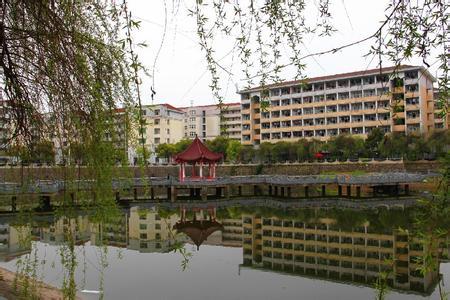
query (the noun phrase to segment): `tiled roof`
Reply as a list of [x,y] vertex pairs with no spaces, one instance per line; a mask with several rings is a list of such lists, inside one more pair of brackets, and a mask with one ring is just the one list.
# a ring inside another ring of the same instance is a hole
[[[292,85],[299,84],[307,82],[307,83],[314,82],[331,80],[338,79],[345,79],[353,77],[369,75],[373,75],[380,74],[380,68],[374,68],[376,69],[371,69],[344,73],[315,77],[308,78],[305,80],[283,81],[283,82],[266,85],[265,88],[271,88],[282,87]],[[391,72],[395,70],[411,69],[421,69],[426,70],[422,67],[418,66],[405,65],[401,65],[397,67],[392,66],[390,67],[386,67],[381,69],[381,73],[387,73]],[[243,90],[238,93],[241,93],[255,91],[261,89],[261,86]]]
[[[204,105],[192,106],[193,108],[208,107],[215,107],[219,105],[217,104],[211,104],[207,105]],[[223,105],[228,106],[236,105],[240,105],[240,102],[233,102],[231,103],[223,103]],[[178,109],[188,109],[192,107],[190,106],[186,107],[181,107]]]

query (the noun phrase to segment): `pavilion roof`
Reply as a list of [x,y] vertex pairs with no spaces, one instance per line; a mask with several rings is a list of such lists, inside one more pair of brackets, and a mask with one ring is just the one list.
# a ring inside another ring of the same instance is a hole
[[174,227],[178,232],[182,232],[186,234],[193,242],[197,247],[198,250],[200,246],[212,233],[219,230],[223,230],[223,225],[214,220],[195,220],[191,221],[182,221],[175,223]]
[[179,154],[175,155],[174,160],[179,163],[182,162],[214,162],[218,161],[222,159],[223,155],[222,153],[216,153],[209,150],[201,141],[197,136],[188,148]]

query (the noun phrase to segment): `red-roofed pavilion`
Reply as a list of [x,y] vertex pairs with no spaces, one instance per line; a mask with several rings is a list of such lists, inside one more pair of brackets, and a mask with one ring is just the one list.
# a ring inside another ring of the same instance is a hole
[[[192,164],[192,173],[191,177],[195,179],[204,179],[203,174],[203,165],[208,163],[209,167],[209,176],[206,177],[206,179],[214,179],[216,176],[216,163],[220,161],[223,157],[223,153],[216,153],[209,150],[201,141],[197,136],[188,148],[179,154],[175,155],[174,160],[180,165],[179,176],[180,181],[183,181],[186,177],[185,169],[186,163]],[[199,166],[199,176],[196,176],[195,168],[197,163]]]

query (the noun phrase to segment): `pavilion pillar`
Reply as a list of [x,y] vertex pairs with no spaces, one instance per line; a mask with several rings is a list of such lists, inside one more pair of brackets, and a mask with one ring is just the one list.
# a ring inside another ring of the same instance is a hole
[[202,178],[203,178],[203,164],[204,163],[200,162],[199,167],[200,168],[199,171],[199,177]]
[[183,167],[183,163],[181,163],[179,167],[179,181],[183,181],[182,171]]
[[195,161],[192,166],[192,175],[190,176],[195,177],[196,176],[195,165],[196,167]]
[[347,188],[347,197],[351,197],[351,185],[348,185]]

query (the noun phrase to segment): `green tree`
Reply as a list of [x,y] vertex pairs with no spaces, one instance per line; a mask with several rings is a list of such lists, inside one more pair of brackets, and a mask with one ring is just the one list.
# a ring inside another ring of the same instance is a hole
[[206,141],[206,145],[210,150],[214,152],[221,153],[224,155],[224,159],[227,159],[226,155],[227,155],[226,151],[229,143],[230,142],[229,138],[223,136],[219,136],[211,140]]
[[337,157],[343,159],[347,159],[351,157],[360,156],[364,151],[364,140],[358,137],[354,137],[350,135],[343,134],[336,137],[332,139],[328,142],[328,148],[332,156]]
[[429,147],[430,152],[437,156],[438,157],[443,157],[450,147],[450,131],[448,130],[437,130],[432,132],[427,141],[427,143]]
[[40,141],[33,146],[32,150],[31,159],[34,161],[52,163],[54,162],[55,154],[54,146],[52,142],[43,140],[44,141]]
[[238,160],[240,151],[241,151],[242,145],[240,142],[241,141],[234,140],[230,140],[227,147],[226,152],[226,156],[227,160],[231,162],[235,162]]
[[377,127],[372,130],[368,135],[366,139],[364,144],[367,155],[372,157],[375,156],[378,151],[380,143],[382,142],[385,135],[384,131],[380,128]]
[[274,144],[268,142],[264,142],[260,144],[258,149],[257,152],[257,157],[260,162],[264,163],[266,162],[271,163],[275,161],[276,159],[273,152]]
[[161,158],[165,158],[169,163],[171,157],[175,154],[177,153],[175,145],[171,144],[164,143],[158,145],[155,152],[156,152],[157,156]]
[[385,157],[403,157],[406,155],[407,151],[407,141],[405,135],[402,133],[395,133],[395,132],[385,136],[379,148],[381,154]]
[[175,147],[175,153],[179,153],[187,149],[192,142],[192,140],[188,139],[182,139],[174,145]]
[[255,150],[253,146],[249,145],[244,145],[240,148],[239,157],[239,161],[242,162],[246,163],[254,161],[255,155]]

